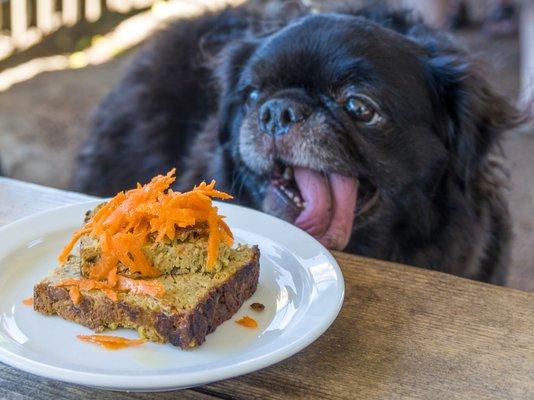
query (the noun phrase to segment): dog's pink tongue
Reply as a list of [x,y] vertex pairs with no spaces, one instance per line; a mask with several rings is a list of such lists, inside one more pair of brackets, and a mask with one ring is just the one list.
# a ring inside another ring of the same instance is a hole
[[306,204],[305,208],[296,219],[295,224],[312,235],[318,237],[326,233],[330,223],[332,210],[332,204],[329,184],[327,176],[317,171],[304,168],[294,168],[294,176],[301,195]]
[[329,178],[333,200],[333,206],[332,217],[328,231],[318,240],[328,248],[336,250],[343,250],[347,245],[350,239],[355,215],[358,187],[358,182],[356,179],[337,174],[330,174]]
[[351,235],[357,196],[357,181],[352,178],[333,173],[326,176],[319,172],[303,168],[295,168],[294,172],[297,185],[306,205],[304,209],[295,221],[296,225],[305,230],[317,238],[326,246],[332,249],[342,250],[347,245]]

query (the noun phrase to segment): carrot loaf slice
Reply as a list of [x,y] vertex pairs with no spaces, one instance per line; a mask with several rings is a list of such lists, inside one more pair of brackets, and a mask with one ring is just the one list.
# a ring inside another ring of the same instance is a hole
[[83,286],[75,287],[75,295],[69,291],[73,288],[61,283],[82,279],[79,257],[71,255],[63,266],[56,269],[47,277],[34,287],[34,310],[49,315],[57,314],[63,318],[81,324],[99,332],[120,327],[136,329],[142,337],[157,342],[168,342],[183,349],[193,348],[203,343],[207,334],[213,332],[217,326],[230,318],[255,291],[258,283],[259,269],[259,251],[257,247],[239,246],[235,249],[229,249],[228,262],[219,269],[209,273],[202,272],[183,274],[168,274],[142,281],[163,287],[165,292],[160,297],[134,291],[117,291],[114,300],[104,290],[97,288],[86,290]]
[[[62,265],[34,287],[34,310],[50,315],[55,314],[98,331],[121,327],[137,329],[142,337],[158,342],[168,342],[185,349],[201,345],[207,334],[233,315],[256,290],[259,272],[259,248],[241,245],[234,249],[233,234],[212,199],[228,200],[233,196],[215,189],[215,180],[208,184],[203,182],[188,192],[175,192],[171,188],[176,176],[174,168],[165,175],[158,175],[148,183],[118,194],[86,214],[85,224],[73,235],[57,259]],[[72,255],[71,250],[80,241],[80,256]]]

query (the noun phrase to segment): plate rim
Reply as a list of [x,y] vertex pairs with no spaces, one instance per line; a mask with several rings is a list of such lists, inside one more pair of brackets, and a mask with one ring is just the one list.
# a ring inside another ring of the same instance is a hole
[[[91,372],[76,371],[51,365],[26,357],[17,354],[0,345],[0,362],[23,371],[39,376],[60,381],[105,389],[134,391],[169,390],[191,387],[236,377],[268,367],[294,355],[313,343],[329,328],[338,316],[344,301],[345,293],[345,285],[343,275],[338,263],[330,251],[308,233],[288,222],[255,209],[232,203],[224,203],[216,201],[215,204],[243,209],[247,212],[258,215],[262,218],[272,219],[290,229],[296,230],[310,239],[320,248],[334,269],[338,286],[336,303],[328,318],[305,335],[271,352],[245,360],[237,364],[231,364],[204,371],[179,373],[147,374],[130,376],[126,375]],[[57,214],[68,209],[75,209],[100,203],[107,199],[91,199],[91,200],[60,206],[30,214],[0,227],[0,235],[27,223],[31,220],[52,214]]]

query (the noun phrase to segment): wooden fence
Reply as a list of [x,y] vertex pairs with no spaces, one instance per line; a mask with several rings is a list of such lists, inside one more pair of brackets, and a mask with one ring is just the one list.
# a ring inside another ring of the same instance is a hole
[[105,11],[125,13],[135,9],[142,9],[150,6],[158,0],[0,0],[0,60],[5,58],[14,53],[29,47],[39,42],[42,38],[63,26],[72,26],[84,19],[90,22],[96,22]]

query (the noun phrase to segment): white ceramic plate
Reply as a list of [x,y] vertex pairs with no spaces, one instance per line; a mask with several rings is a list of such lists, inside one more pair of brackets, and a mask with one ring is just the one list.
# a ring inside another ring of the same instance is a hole
[[[218,204],[239,242],[259,245],[261,253],[260,278],[257,292],[244,305],[232,319],[224,323],[197,349],[184,351],[170,345],[150,343],[117,351],[110,351],[78,340],[75,335],[91,333],[88,328],[54,317],[47,317],[22,304],[22,300],[31,296],[33,285],[55,267],[58,254],[74,230],[80,226],[86,210],[93,208],[99,202],[95,201],[51,210],[22,219],[0,229],[0,361],[28,372],[50,378],[85,385],[118,390],[144,391],[169,390],[203,384],[244,374],[263,368],[287,358],[309,345],[327,329],[337,316],[343,301],[344,285],[340,269],[331,254],[313,238],[299,229],[281,220],[253,210],[229,204]],[[254,330],[240,326],[234,321],[247,314],[258,320],[259,328]],[[249,306],[253,301],[262,303],[267,307],[260,313],[252,311]],[[119,329],[111,334],[135,338],[137,332]]]

